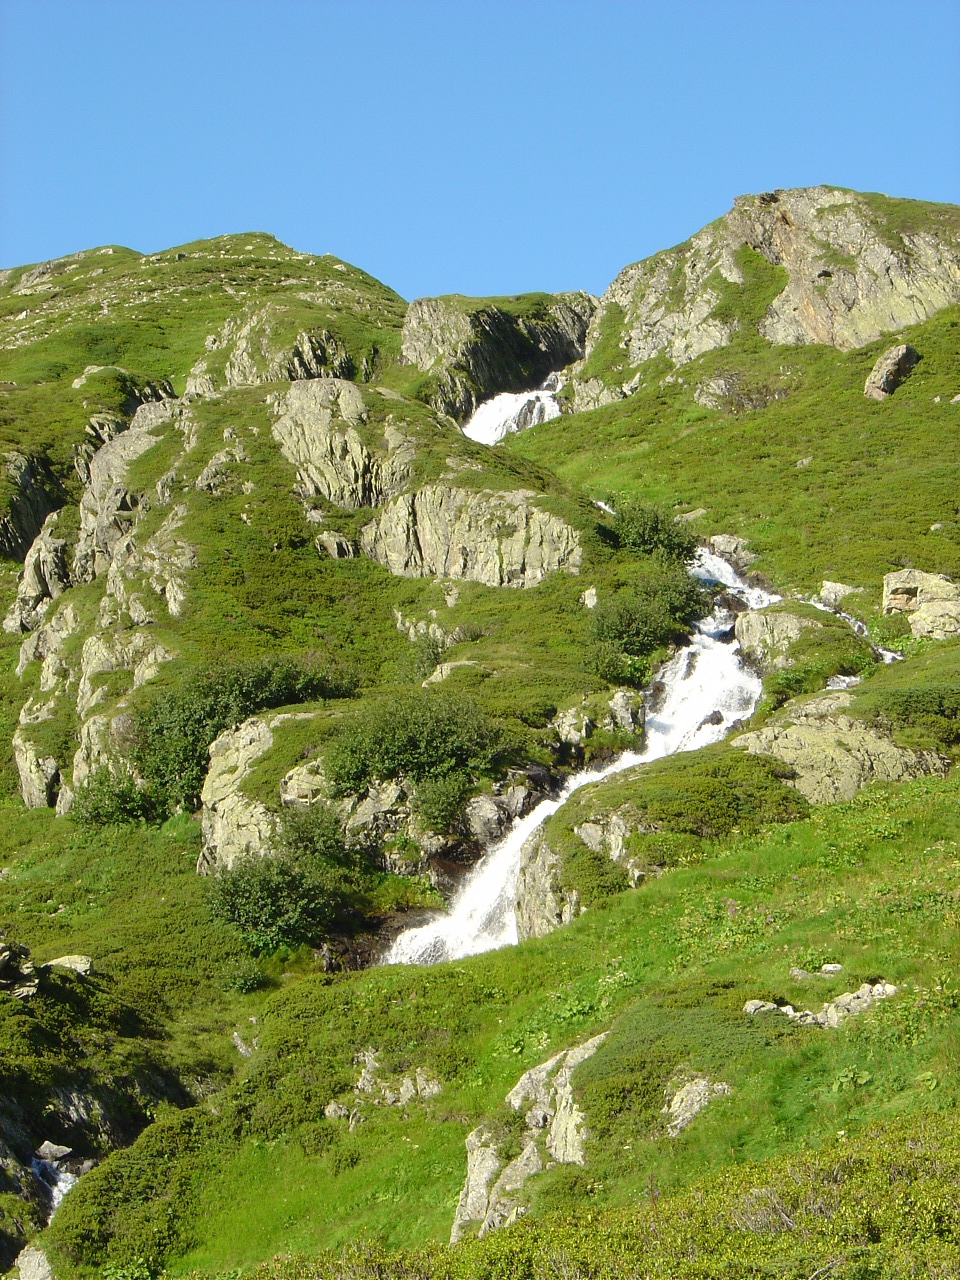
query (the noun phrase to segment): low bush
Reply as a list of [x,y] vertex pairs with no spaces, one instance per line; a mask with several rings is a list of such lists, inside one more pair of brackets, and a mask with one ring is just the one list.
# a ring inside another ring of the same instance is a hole
[[643,554],[659,554],[673,560],[684,562],[692,558],[698,546],[697,537],[686,524],[677,522],[672,512],[664,506],[643,503],[639,498],[619,503],[614,524],[616,534],[621,547]]
[[254,955],[277,951],[281,946],[319,945],[335,927],[347,925],[355,911],[367,858],[364,850],[348,846],[335,813],[320,803],[301,810],[289,810],[282,815],[277,853],[243,858],[229,868],[219,868],[209,879],[207,894],[208,907],[215,917],[237,927],[245,944]]
[[659,650],[682,639],[692,623],[709,611],[710,604],[708,594],[699,582],[688,574],[680,562],[661,559],[655,571],[597,604],[591,617],[592,637],[591,664],[596,673],[610,683],[643,684],[649,676],[651,658]]
[[155,797],[148,791],[140,787],[132,776],[124,770],[114,773],[107,766],[102,766],[87,777],[76,793],[71,811],[74,819],[81,826],[91,828],[151,821],[158,815]]
[[435,782],[452,774],[468,775],[489,770],[504,745],[501,728],[465,697],[419,690],[388,705],[371,709],[344,731],[328,753],[325,764],[335,795],[361,791],[373,779],[409,778],[420,788],[427,781]]
[[349,696],[356,691],[357,681],[353,675],[283,658],[269,658],[254,662],[221,666],[187,677],[180,685],[161,694],[136,715],[132,733],[132,758],[138,769],[155,791],[160,806],[167,814],[179,807],[196,810],[207,769],[209,744],[226,729],[260,710],[324,698]]

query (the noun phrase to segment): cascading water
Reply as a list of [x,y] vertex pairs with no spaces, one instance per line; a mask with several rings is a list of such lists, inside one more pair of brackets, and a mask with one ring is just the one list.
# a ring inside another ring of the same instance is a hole
[[[647,713],[644,746],[640,752],[627,752],[600,771],[584,770],[572,776],[558,798],[541,802],[531,813],[515,822],[505,837],[490,849],[465,878],[446,913],[399,935],[384,958],[384,963],[431,964],[517,943],[514,902],[521,847],[530,834],[579,788],[633,766],[720,740],[735,722],[751,714],[761,691],[761,679],[741,664],[737,645],[726,640],[734,618],[720,607],[696,627],[690,646],[677,654],[661,671],[657,680],[661,691],[655,711]],[[704,581],[724,586],[754,608],[775,602],[779,598],[746,585],[725,561],[703,550],[698,552],[691,572]]]
[[31,1163],[34,1175],[46,1190],[50,1201],[50,1212],[48,1222],[53,1216],[67,1192],[75,1185],[78,1179],[76,1174],[60,1167],[59,1163],[36,1156]]
[[502,393],[481,404],[463,428],[464,435],[477,442],[489,445],[496,444],[507,435],[555,418],[560,416],[561,411],[556,395],[562,385],[556,373],[550,375],[539,390],[521,393]]

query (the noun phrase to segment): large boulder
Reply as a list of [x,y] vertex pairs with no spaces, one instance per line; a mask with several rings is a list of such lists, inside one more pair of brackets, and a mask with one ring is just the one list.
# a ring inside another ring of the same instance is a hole
[[433,483],[396,499],[360,533],[363,552],[399,576],[474,580],[490,586],[531,587],[556,569],[578,574],[583,554],[578,533],[559,517],[540,508],[532,491],[472,491]]
[[366,446],[357,430],[369,417],[362,391],[354,384],[334,377],[293,383],[284,400],[282,413],[271,430],[285,457],[297,467],[301,495],[319,495],[346,509],[379,505],[402,489],[408,478],[414,454],[413,445],[394,429],[386,433],[384,454],[374,453]]
[[874,781],[901,781],[931,773],[941,775],[946,771],[946,762],[934,751],[915,751],[899,746],[877,728],[858,721],[847,713],[852,700],[850,693],[838,691],[822,695],[791,707],[758,730],[744,734],[733,740],[733,745],[755,754],[771,755],[789,765],[793,772],[792,783],[809,802],[819,804],[851,799],[862,786]]
[[907,344],[899,344],[888,349],[878,358],[866,380],[863,394],[868,398],[883,400],[893,392],[920,360],[917,350]]
[[960,633],[960,585],[941,575],[932,574],[913,569],[905,569],[884,576],[882,608],[884,614],[906,613],[914,636],[943,639]]
[[749,660],[761,671],[780,670],[793,664],[788,649],[807,629],[820,630],[822,625],[814,620],[783,611],[751,611],[739,613],[735,623],[735,634],[743,654]]

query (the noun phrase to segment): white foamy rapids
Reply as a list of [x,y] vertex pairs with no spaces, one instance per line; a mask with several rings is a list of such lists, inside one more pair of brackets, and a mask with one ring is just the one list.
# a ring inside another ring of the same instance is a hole
[[[761,679],[741,665],[737,645],[721,638],[729,635],[732,618],[726,611],[718,611],[698,625],[689,647],[681,651],[661,670],[657,683],[656,709],[647,713],[643,751],[623,753],[615,762],[598,771],[584,770],[571,777],[559,798],[543,801],[528,815],[516,821],[504,838],[490,849],[465,878],[447,910],[425,924],[401,933],[384,958],[384,963],[428,964],[463,957],[518,942],[514,903],[521,848],[525,840],[579,788],[626,769],[681,751],[693,750],[722,739],[734,723],[750,715],[761,692]],[[694,573],[711,581],[721,581],[740,596],[752,591],[725,565],[727,577],[722,578],[708,553],[698,553]],[[776,598],[760,592],[766,604]]]
[[32,1170],[35,1176],[47,1190],[50,1198],[50,1219],[51,1219],[68,1191],[75,1185],[78,1179],[76,1175],[59,1167],[59,1165],[51,1161],[35,1157],[32,1162]]
[[502,393],[481,404],[463,428],[464,435],[475,441],[493,446],[507,435],[558,417],[561,412],[556,396],[561,384],[555,375],[551,375],[540,390],[521,393]]

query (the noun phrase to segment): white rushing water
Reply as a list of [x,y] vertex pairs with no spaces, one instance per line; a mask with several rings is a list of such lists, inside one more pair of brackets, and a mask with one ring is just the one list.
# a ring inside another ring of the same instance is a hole
[[463,428],[464,435],[477,442],[493,446],[508,435],[560,416],[561,411],[556,396],[561,384],[557,374],[551,374],[539,390],[520,393],[502,393],[481,404]]
[[[428,964],[463,957],[518,942],[514,903],[521,847],[535,829],[581,787],[631,767],[679,752],[696,749],[720,740],[735,722],[751,714],[761,691],[761,679],[741,664],[737,644],[726,640],[734,617],[719,609],[697,626],[689,647],[680,651],[659,673],[656,709],[648,712],[643,750],[625,753],[601,770],[583,770],[570,777],[559,798],[542,801],[530,814],[515,821],[503,839],[491,848],[465,877],[447,911],[399,935],[384,958],[384,963]],[[779,598],[747,586],[723,560],[701,549],[691,571],[702,580],[721,584],[756,608]]]
[[50,1221],[66,1194],[77,1182],[77,1175],[59,1167],[55,1162],[37,1157],[32,1160],[32,1169],[35,1177],[43,1184],[50,1196]]

